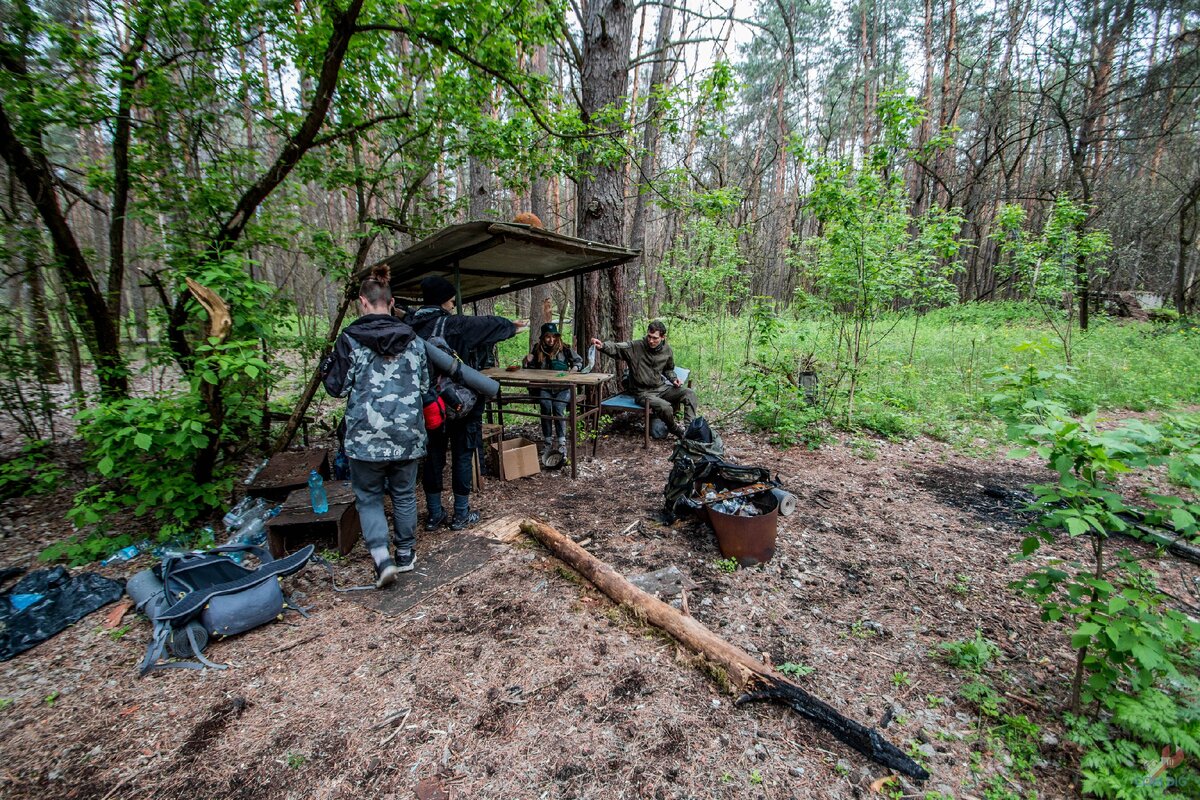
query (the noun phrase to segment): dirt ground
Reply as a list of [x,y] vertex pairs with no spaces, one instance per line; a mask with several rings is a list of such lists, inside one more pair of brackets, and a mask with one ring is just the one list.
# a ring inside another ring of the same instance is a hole
[[[535,544],[504,545],[485,565],[397,617],[383,616],[332,590],[327,572],[311,566],[285,583],[311,611],[210,646],[206,654],[229,670],[168,670],[137,678],[150,627],[131,613],[122,637],[103,629],[103,609],[0,667],[0,724],[0,795],[9,798],[767,798],[847,798],[872,796],[870,784],[888,773],[787,708],[758,704],[741,706],[674,643],[634,620]],[[1040,798],[1071,797],[1077,759],[1056,723],[1072,664],[1065,630],[1040,623],[1036,608],[1005,587],[1029,567],[1012,561],[1024,521],[1005,492],[1047,477],[1034,462],[971,458],[929,439],[781,451],[742,431],[723,429],[729,459],[769,467],[800,500],[796,514],[780,519],[777,556],[766,565],[725,573],[712,531],[694,520],[668,528],[656,523],[671,446],[661,441],[644,451],[636,431],[606,436],[573,483],[566,470],[506,483],[489,481],[475,503],[488,520],[515,513],[544,519],[626,575],[675,565],[695,584],[688,594],[689,613],[730,642],[773,663],[801,663],[814,669],[798,681],[809,691],[922,759],[933,776],[922,784],[900,781],[903,796],[981,797],[1006,758],[977,740],[977,711],[957,695],[967,678],[936,659],[937,645],[982,632],[1003,649],[995,672],[1010,714],[1027,714],[1042,727],[1036,784],[1010,777],[1004,782],[1021,796],[1035,787]],[[0,508],[1,566],[35,567],[36,552],[63,535],[70,492],[66,486],[56,497],[12,500]],[[364,583],[372,574],[362,543],[335,571],[340,585]],[[1165,584],[1183,595],[1194,571],[1163,561]],[[459,533],[419,534],[418,559]],[[98,571],[124,578],[149,564],[145,557]]]

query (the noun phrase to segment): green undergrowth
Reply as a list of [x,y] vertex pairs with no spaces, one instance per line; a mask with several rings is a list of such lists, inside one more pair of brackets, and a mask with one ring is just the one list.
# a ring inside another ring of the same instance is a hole
[[[919,317],[894,315],[883,321],[888,332],[860,376],[853,409],[848,415],[833,410],[838,405],[830,394],[833,352],[825,322],[789,310],[776,313],[767,346],[762,345],[761,325],[750,311],[737,317],[667,320],[677,363],[693,368],[692,383],[710,420],[734,413],[743,414],[750,427],[767,432],[778,445],[819,447],[839,429],[899,441],[923,434],[968,450],[1003,441],[1004,425],[990,412],[987,376],[1014,364],[1017,349],[1026,342],[1042,343],[1035,353],[1020,356],[1048,369],[1063,364],[1063,353],[1037,307],[1019,303],[961,304],[936,310]],[[1076,332],[1072,352],[1075,382],[1063,390],[1061,399],[1073,413],[1162,410],[1180,407],[1200,399],[1200,332],[1176,325],[1127,324],[1099,317],[1086,332]],[[806,402],[796,376],[810,370],[816,373],[822,389],[812,405]],[[746,374],[764,372],[764,359],[782,374],[757,381],[755,396],[747,402]]]

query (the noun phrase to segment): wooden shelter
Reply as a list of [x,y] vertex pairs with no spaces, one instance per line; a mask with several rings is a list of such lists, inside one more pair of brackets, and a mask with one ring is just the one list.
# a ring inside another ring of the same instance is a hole
[[391,289],[397,301],[419,305],[421,300],[420,282],[425,277],[435,275],[444,277],[457,287],[456,303],[460,310],[464,304],[626,263],[639,255],[640,251],[563,235],[525,224],[477,220],[446,227],[397,254],[382,260],[391,269]]

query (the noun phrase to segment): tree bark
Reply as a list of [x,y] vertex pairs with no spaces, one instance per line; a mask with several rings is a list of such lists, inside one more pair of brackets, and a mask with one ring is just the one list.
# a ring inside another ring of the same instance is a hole
[[[658,123],[662,112],[659,89],[667,84],[668,44],[671,32],[673,6],[664,5],[660,14],[654,49],[659,55],[653,64],[647,94],[647,105],[646,122],[643,132],[639,167],[634,177],[634,183],[637,188],[630,233],[630,247],[643,252],[626,268],[630,279],[626,286],[631,299],[631,313],[639,310],[641,304],[632,301],[639,278],[643,276],[645,268],[646,222],[650,184],[656,176],[660,128]],[[653,287],[647,286],[647,291],[652,291]]]
[[[40,133],[35,133],[33,150],[27,149],[17,137],[12,127],[4,104],[0,101],[0,154],[21,183],[48,231],[58,260],[71,311],[97,366],[97,373],[102,395],[111,399],[127,397],[128,391],[128,369],[120,349],[117,319],[110,314],[108,305],[94,274],[76,239],[59,202],[51,169],[44,153]],[[3,66],[11,73],[10,61],[5,57]]]
[[[595,0],[587,4],[583,28],[583,54],[581,84],[581,115],[584,123],[594,127],[606,123],[597,120],[602,114],[614,112],[625,100],[632,29],[633,6],[624,0]],[[624,172],[623,166],[610,160],[600,161],[583,156],[587,160],[580,164],[577,201],[578,236],[594,242],[619,245],[625,241]],[[576,307],[577,339],[603,338],[601,307],[600,276],[592,271],[583,280],[583,294]],[[625,303],[619,268],[607,270],[608,281],[612,290],[611,305],[615,330],[623,324],[628,328],[628,310]],[[612,136],[619,139],[625,134],[618,128],[609,130]],[[612,115],[619,121],[623,115]]]

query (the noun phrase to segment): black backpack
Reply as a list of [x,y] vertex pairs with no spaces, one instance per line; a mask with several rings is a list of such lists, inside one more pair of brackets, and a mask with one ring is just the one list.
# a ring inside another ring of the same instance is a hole
[[732,463],[724,460],[724,447],[720,437],[702,417],[697,417],[690,425],[675,447],[670,458],[673,465],[664,489],[664,519],[669,523],[682,516],[697,513],[703,506],[696,494],[697,482],[712,483],[717,490],[741,488],[756,483],[764,483],[774,486],[781,485],[766,468]]
[[433,392],[442,398],[446,406],[446,418],[450,420],[462,419],[468,416],[477,404],[479,397],[477,393],[463,382],[461,368],[463,360],[449,345],[444,336],[444,329],[448,316],[442,316],[435,324],[427,343],[452,356],[456,362],[454,371],[448,374],[438,370],[433,370]]

